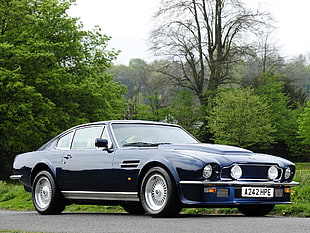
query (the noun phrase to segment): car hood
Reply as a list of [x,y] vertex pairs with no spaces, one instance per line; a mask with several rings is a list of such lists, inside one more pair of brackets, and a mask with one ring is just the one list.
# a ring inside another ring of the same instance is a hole
[[233,146],[222,145],[214,144],[206,144],[202,143],[200,144],[184,144],[180,145],[174,144],[161,145],[160,148],[162,149],[173,150],[179,154],[185,156],[190,157],[201,160],[207,162],[213,162],[222,164],[243,163],[268,163],[268,164],[272,163],[276,164],[291,163],[285,159],[278,157],[270,155],[253,153],[252,151],[237,147]]
[[160,145],[160,148],[165,149],[184,150],[197,151],[210,153],[214,154],[225,155],[243,155],[248,156],[253,154],[253,152],[252,151],[237,147],[233,146],[222,145],[214,144],[208,144],[203,143],[199,144],[168,144]]

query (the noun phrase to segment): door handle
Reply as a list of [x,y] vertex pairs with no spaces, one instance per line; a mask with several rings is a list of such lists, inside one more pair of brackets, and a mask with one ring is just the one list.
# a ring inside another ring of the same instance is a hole
[[66,159],[71,159],[73,157],[70,155],[64,155],[63,158]]

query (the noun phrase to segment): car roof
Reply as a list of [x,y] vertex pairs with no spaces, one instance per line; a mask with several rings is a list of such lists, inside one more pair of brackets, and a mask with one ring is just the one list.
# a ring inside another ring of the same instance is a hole
[[177,126],[180,127],[178,125],[169,123],[161,122],[150,121],[142,120],[112,120],[108,121],[102,121],[94,122],[83,124],[77,125],[69,129],[72,129],[81,127],[94,125],[107,124],[146,124],[163,125]]
[[68,132],[78,128],[81,128],[96,125],[101,125],[106,124],[104,125],[121,124],[147,124],[158,125],[162,125],[171,126],[180,127],[179,125],[168,123],[151,121],[141,120],[110,120],[108,121],[103,121],[93,122],[77,125],[65,130],[56,136],[57,137],[68,133]]

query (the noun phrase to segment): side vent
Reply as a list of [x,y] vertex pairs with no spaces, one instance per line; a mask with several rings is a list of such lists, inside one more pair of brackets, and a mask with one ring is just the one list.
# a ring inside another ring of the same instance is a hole
[[128,161],[124,161],[120,164],[118,164],[122,167],[120,168],[131,168],[129,167],[135,168],[139,166],[140,162],[140,160],[126,160]]

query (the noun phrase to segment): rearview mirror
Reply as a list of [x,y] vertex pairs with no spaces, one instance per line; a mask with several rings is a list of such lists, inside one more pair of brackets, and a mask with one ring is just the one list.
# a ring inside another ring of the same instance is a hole
[[104,148],[106,150],[110,153],[114,151],[110,149],[109,150],[108,141],[107,139],[96,138],[95,142],[95,146],[100,148]]

